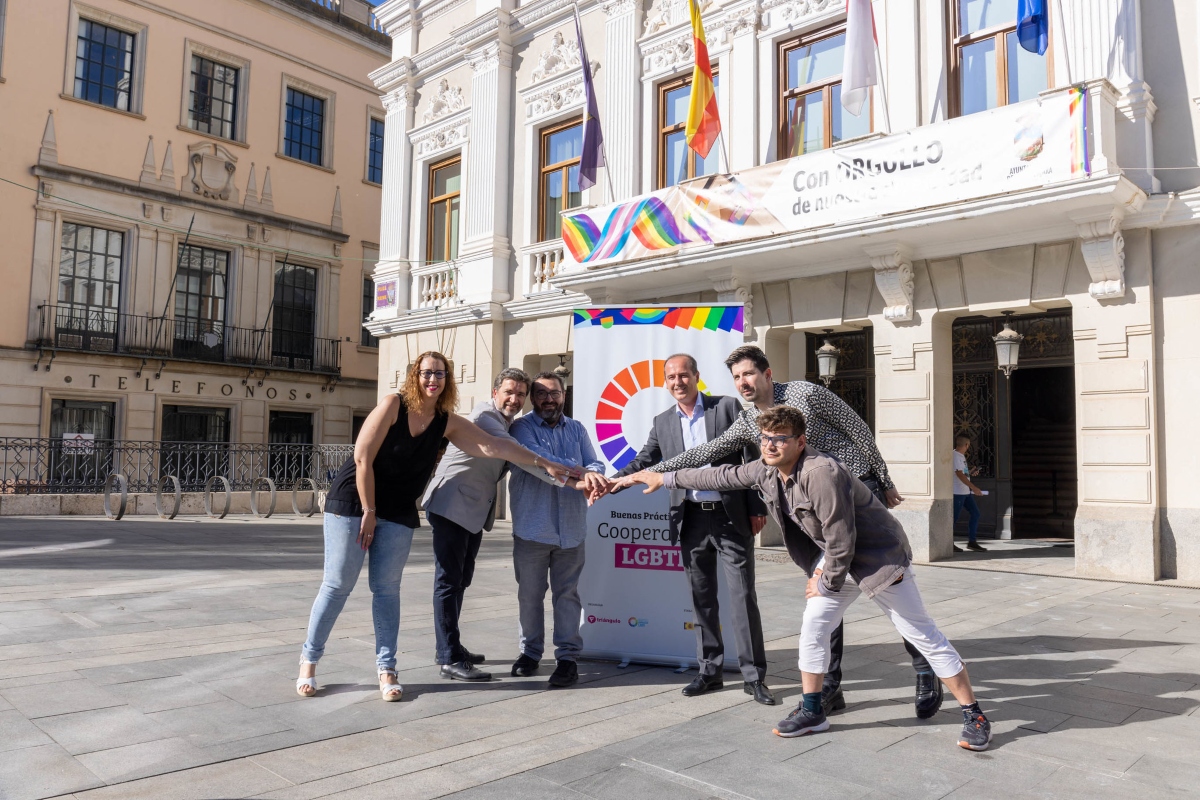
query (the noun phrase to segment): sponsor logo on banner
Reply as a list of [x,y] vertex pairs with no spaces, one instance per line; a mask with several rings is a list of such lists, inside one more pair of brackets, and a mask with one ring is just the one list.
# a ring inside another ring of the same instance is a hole
[[615,549],[615,567],[626,569],[642,569],[683,571],[682,556],[680,547],[668,547],[632,544],[616,544]]
[[587,620],[589,624],[595,624],[599,623],[608,624],[621,624],[620,620],[612,618],[598,617],[595,615],[588,615]]
[[649,619],[643,619],[636,617],[629,617],[628,623],[630,627],[646,627],[649,623]]
[[693,630],[697,627],[694,622],[685,621],[683,624],[684,630],[689,630],[689,631]]

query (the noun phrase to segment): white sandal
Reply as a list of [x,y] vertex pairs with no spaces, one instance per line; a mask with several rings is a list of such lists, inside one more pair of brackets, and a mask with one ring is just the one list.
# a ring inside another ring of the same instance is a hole
[[398,673],[394,670],[380,670],[377,675],[380,680],[380,690],[382,699],[386,702],[396,702],[402,699],[403,692],[403,688],[399,683],[393,684],[387,683],[383,683],[382,679],[384,675],[389,675],[396,677]]
[[[317,691],[315,675],[308,677],[298,677],[296,683],[296,691],[299,696],[306,698],[314,697]],[[312,664],[315,665],[315,662],[307,662],[301,661],[300,665]],[[311,691],[305,691],[306,688],[311,689]]]

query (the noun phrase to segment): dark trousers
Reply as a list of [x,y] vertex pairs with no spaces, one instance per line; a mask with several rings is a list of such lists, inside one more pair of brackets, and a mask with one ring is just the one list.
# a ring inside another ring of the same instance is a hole
[[[841,666],[844,644],[844,622],[831,633],[831,655],[829,668],[824,678],[824,689],[831,691],[836,689],[840,685],[842,677]],[[910,655],[914,669],[918,672],[932,672],[932,668],[922,654],[907,640],[902,639],[906,650]],[[872,476],[860,478],[878,499],[886,505],[886,500],[882,489]]]
[[464,594],[472,580],[476,559],[482,540],[482,532],[471,532],[448,519],[431,513],[428,518],[432,527],[435,568],[433,599],[437,664],[449,664],[465,660],[467,652],[460,642],[459,622]]
[[746,682],[766,679],[767,662],[761,622],[754,583],[754,541],[737,532],[719,501],[715,510],[705,512],[696,504],[686,503],[680,538],[683,564],[690,585],[697,636],[699,671],[702,675],[722,675],[724,650],[718,601],[717,565],[719,560],[728,585],[731,605],[730,612],[742,676]]

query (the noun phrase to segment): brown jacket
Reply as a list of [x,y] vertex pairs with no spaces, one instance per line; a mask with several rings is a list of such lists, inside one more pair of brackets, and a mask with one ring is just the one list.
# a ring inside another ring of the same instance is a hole
[[904,530],[884,505],[839,460],[806,446],[792,474],[782,480],[779,471],[761,460],[742,465],[683,470],[665,475],[665,487],[702,490],[757,489],[768,507],[768,512],[784,532],[787,548],[794,561],[810,574],[818,556],[807,541],[796,541],[798,526],[825,554],[822,582],[827,592],[839,592],[848,574],[869,598],[896,581],[911,563],[911,550]]

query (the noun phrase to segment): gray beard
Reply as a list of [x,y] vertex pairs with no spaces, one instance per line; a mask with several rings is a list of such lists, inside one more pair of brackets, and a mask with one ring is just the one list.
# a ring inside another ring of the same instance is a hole
[[549,413],[538,410],[537,411],[538,416],[551,425],[557,425],[561,420],[563,416],[563,409],[560,407],[554,411]]

